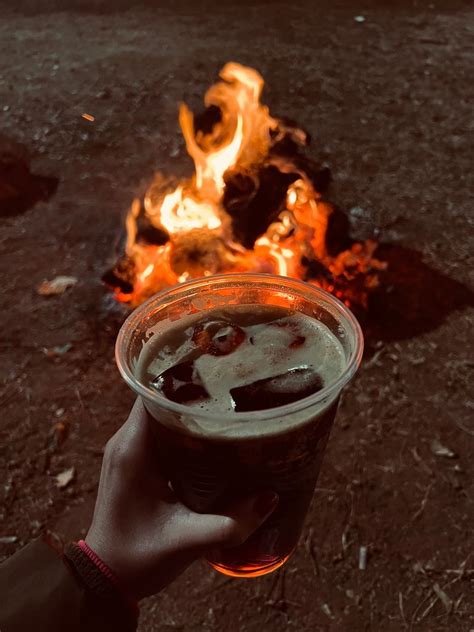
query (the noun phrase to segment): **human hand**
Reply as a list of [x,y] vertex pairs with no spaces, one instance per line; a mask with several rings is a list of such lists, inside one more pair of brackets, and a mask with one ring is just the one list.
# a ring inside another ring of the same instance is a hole
[[223,548],[242,544],[272,513],[278,502],[278,496],[272,492],[265,492],[238,500],[226,515],[200,514],[192,511],[179,502],[159,468],[150,429],[148,416],[141,400],[137,399],[127,420],[107,444],[103,461],[97,498],[92,524],[86,537],[86,542],[114,573],[125,590],[137,599],[156,593],[170,583],[194,561],[214,548]]

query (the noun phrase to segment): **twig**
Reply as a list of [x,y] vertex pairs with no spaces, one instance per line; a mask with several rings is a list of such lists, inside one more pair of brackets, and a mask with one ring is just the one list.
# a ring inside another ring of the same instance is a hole
[[[285,584],[286,570],[282,568],[278,575],[277,580],[272,586],[267,598],[266,603],[273,606],[277,604],[285,604]],[[269,598],[274,590],[278,584],[278,580],[280,580],[280,587],[279,594],[275,600]]]
[[25,395],[27,403],[26,409],[28,426],[31,426],[31,391],[28,387],[25,391]]
[[436,583],[433,587],[433,589],[437,596],[443,604],[446,610],[447,614],[448,614],[452,611],[453,603],[452,599],[448,596],[440,586]]
[[454,421],[457,426],[463,431],[472,436],[474,436],[474,430],[467,428],[457,419],[455,417]]
[[473,555],[471,552],[459,566],[458,569],[446,569],[442,572],[446,573],[458,575],[459,579],[463,578],[465,574],[470,574],[474,573],[474,569],[471,569],[467,570],[466,567],[467,563],[472,556]]
[[[419,603],[414,612],[411,619],[410,632],[412,631],[414,623],[420,623],[428,614],[439,599],[442,602],[446,610],[446,614],[451,614],[453,607],[453,602],[444,591],[444,590],[462,579],[462,574],[458,574],[455,578],[448,582],[441,588],[439,584],[435,584],[428,594],[428,596]],[[420,617],[416,616],[421,607],[429,598],[432,590],[435,592],[435,596]],[[466,563],[470,556],[460,565],[460,569]]]
[[421,608],[429,599],[431,594],[431,589],[430,591],[426,597],[421,600],[415,608],[411,617],[409,631],[412,632],[413,628],[413,627],[418,621],[418,613]]
[[265,602],[269,602],[271,601],[271,597],[278,583],[279,577],[280,574],[278,572],[274,574],[273,580],[270,586],[270,588],[266,596],[265,601]]
[[76,395],[79,401],[81,408],[83,412],[85,411],[85,407],[83,401],[78,387],[76,385],[75,389]]
[[424,496],[422,500],[419,508],[413,515],[410,521],[411,522],[413,522],[417,520],[423,512],[426,506],[428,499],[429,494],[433,486],[432,482],[426,489]]
[[433,473],[432,469],[428,466],[418,453],[416,447],[412,447],[414,448],[411,448],[411,452],[416,462],[419,463],[422,468],[430,475],[434,474]]
[[407,623],[404,611],[403,600],[403,595],[401,591],[399,593],[399,607],[401,615],[402,622],[405,629],[408,629],[408,623]]
[[305,546],[306,550],[310,557],[312,561],[314,576],[319,577],[320,575],[320,571],[315,550],[315,548],[312,535],[313,535],[313,529],[311,528],[309,532],[305,542]]
[[383,347],[382,348],[375,352],[371,359],[366,362],[364,366],[364,368],[370,368],[375,365],[379,367],[378,361],[382,354],[385,353],[386,349],[387,348]]
[[[273,581],[269,591],[268,590],[266,601],[265,599],[265,604],[271,607],[275,612],[275,610],[284,616],[287,621],[288,617],[286,610],[287,603],[284,598],[285,588],[284,583],[285,569],[282,569],[275,574],[275,580]],[[277,585],[281,577],[282,583],[282,587],[280,591],[280,596],[274,600],[270,598],[274,591]],[[271,615],[269,609],[264,624],[268,623]],[[299,604],[291,604],[295,605],[299,606]]]
[[346,551],[350,544],[348,541],[347,535],[351,527],[352,516],[353,514],[354,494],[352,490],[347,490],[350,496],[351,502],[350,507],[346,521],[345,527],[341,539],[343,553],[345,556]]
[[416,623],[420,623],[429,613],[432,609],[438,600],[438,596],[435,596],[431,601],[428,606],[421,615],[417,618]]
[[0,401],[0,406],[2,406],[9,402],[9,401],[17,395],[20,390],[15,384],[10,384],[3,392]]
[[459,598],[458,598],[454,604],[453,608],[453,612],[456,613],[464,597],[464,593],[463,592]]
[[278,602],[283,603],[287,602],[286,601],[285,597],[286,591],[286,570],[284,567],[281,572],[281,584],[280,595],[278,601]]

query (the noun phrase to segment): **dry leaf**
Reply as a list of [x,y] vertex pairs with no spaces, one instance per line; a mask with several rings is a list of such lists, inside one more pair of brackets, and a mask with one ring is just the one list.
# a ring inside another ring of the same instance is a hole
[[68,431],[68,426],[66,422],[62,421],[59,421],[53,424],[53,433],[54,439],[58,447],[62,445],[67,437]]
[[37,289],[38,294],[44,296],[48,296],[62,294],[69,288],[75,285],[78,281],[77,277],[67,276],[56,276],[53,280],[49,281],[45,281],[40,284]]
[[75,474],[75,470],[74,467],[72,467],[62,472],[55,477],[56,483],[58,488],[61,489],[65,488],[74,478]]
[[432,453],[437,456],[448,458],[454,458],[457,456],[456,453],[451,450],[447,447],[442,445],[439,441],[433,440],[430,445]]
[[72,343],[66,343],[66,344],[49,348],[43,347],[42,350],[46,356],[51,358],[56,357],[63,355],[69,351],[73,347]]

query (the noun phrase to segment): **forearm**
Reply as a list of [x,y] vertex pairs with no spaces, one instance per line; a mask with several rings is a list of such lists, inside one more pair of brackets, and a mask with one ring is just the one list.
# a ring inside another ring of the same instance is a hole
[[102,632],[108,628],[118,632],[135,632],[137,622],[137,614],[117,588],[76,545],[67,546],[64,557],[48,543],[45,538],[40,538],[29,545],[7,560],[0,567],[0,592],[2,596],[0,608],[0,629],[4,632],[18,632],[34,629],[38,632],[62,632],[66,629],[70,632]]

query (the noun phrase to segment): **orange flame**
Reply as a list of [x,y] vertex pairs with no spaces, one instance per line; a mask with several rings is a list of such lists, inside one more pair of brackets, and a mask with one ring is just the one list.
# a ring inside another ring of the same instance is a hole
[[195,129],[194,115],[184,103],[180,105],[179,120],[188,152],[194,161],[195,171],[193,178],[182,182],[172,191],[156,194],[160,187],[160,177],[151,185],[144,199],[144,214],[150,225],[168,234],[170,240],[164,245],[143,244],[139,239],[137,222],[141,212],[140,200],[134,200],[126,217],[127,238],[125,252],[134,267],[133,292],[126,293],[116,290],[118,300],[136,305],[164,287],[195,277],[222,272],[243,271],[269,272],[299,278],[304,276],[303,260],[316,258],[333,271],[339,270],[342,259],[334,260],[327,256],[325,236],[332,207],[322,201],[310,182],[303,176],[288,187],[286,198],[286,207],[249,250],[236,243],[231,226],[231,219],[224,208],[225,174],[232,169],[243,172],[263,163],[269,152],[272,131],[277,129],[278,121],[270,116],[268,108],[259,102],[264,83],[260,74],[253,69],[232,62],[225,65],[220,74],[221,80],[211,87],[205,95],[205,105],[218,107],[222,117],[207,134]]

